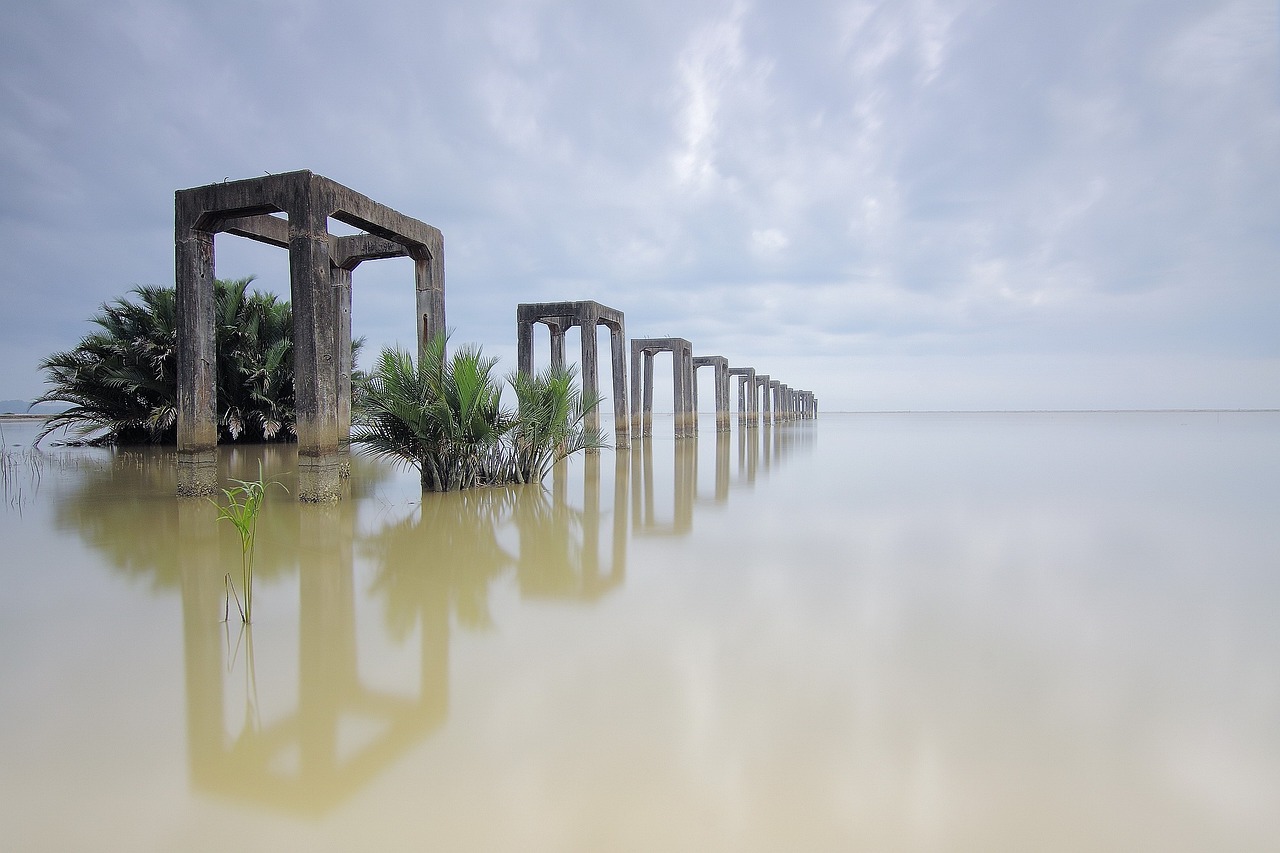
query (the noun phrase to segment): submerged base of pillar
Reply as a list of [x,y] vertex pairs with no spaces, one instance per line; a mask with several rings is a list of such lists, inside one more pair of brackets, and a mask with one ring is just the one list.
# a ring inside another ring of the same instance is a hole
[[194,452],[186,451],[179,451],[177,457],[177,495],[182,496],[208,496],[216,493],[218,479],[216,450]]
[[615,449],[620,450],[629,448],[630,444],[630,431],[624,428],[615,431]]
[[341,492],[340,460],[336,452],[315,455],[298,453],[298,500],[311,503],[324,503],[338,500]]

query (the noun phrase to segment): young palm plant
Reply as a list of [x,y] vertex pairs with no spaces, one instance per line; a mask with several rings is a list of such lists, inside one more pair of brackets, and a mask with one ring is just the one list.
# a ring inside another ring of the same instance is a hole
[[540,482],[557,462],[579,451],[596,451],[606,446],[603,432],[598,428],[590,428],[585,425],[586,415],[601,403],[600,395],[587,395],[575,384],[576,370],[571,364],[568,368],[552,367],[532,376],[517,372],[507,378],[516,395],[518,408],[515,425],[508,436],[504,466],[507,480],[521,483]]
[[410,354],[400,349],[386,348],[359,387],[353,405],[352,442],[358,444],[365,453],[419,468],[422,488],[427,491],[450,491],[491,484],[498,481],[501,458],[500,440],[513,423],[511,415],[501,407],[501,387],[491,375],[497,359],[485,358],[478,347],[464,346],[449,359],[445,355],[447,336],[439,333],[429,344],[416,367]]

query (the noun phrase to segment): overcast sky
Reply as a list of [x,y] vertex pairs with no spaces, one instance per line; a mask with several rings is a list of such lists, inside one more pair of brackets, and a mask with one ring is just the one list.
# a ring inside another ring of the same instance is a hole
[[[720,354],[818,394],[826,410],[1280,406],[1280,27],[1274,0],[1075,0],[901,0],[897,2],[408,2],[403,3],[38,1],[8,8],[0,35],[0,255],[5,260],[0,328],[0,399],[41,393],[40,357],[78,342],[98,306],[137,285],[173,283],[173,191],[220,181],[309,168],[444,231],[448,320],[457,341],[475,341],[513,370],[516,303],[591,298],[625,311],[630,336],[686,336],[699,354]],[[413,276],[408,260],[370,262],[355,272],[355,333],[378,345],[413,342]],[[288,294],[286,253],[222,234],[216,244],[219,277],[257,274],[262,287]]]

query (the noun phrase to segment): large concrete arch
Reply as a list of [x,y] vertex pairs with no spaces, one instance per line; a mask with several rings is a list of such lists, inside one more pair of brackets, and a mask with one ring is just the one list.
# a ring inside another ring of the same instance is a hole
[[[288,249],[294,322],[294,372],[299,460],[297,499],[324,502],[338,498],[344,434],[349,441],[350,273],[363,260],[406,255],[414,259],[419,355],[431,337],[445,328],[443,236],[437,228],[407,217],[327,178],[306,170],[180,190],[175,193],[175,243],[178,322],[178,493],[186,495],[212,494],[216,487],[217,414],[214,339],[214,235],[221,230]],[[364,230],[361,234],[338,238],[328,232],[329,217]],[[346,414],[342,416],[341,387],[345,387]]]

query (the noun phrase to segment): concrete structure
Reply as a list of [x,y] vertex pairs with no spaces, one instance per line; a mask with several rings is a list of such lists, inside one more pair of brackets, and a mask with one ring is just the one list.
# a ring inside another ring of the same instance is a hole
[[[756,396],[754,392],[756,370],[750,366],[740,368],[729,368],[727,375],[738,378],[738,409],[740,422],[744,425],[754,426],[758,425],[758,415],[756,403]],[[752,388],[752,393],[748,395],[747,388]]]
[[[693,369],[692,345],[688,340],[681,338],[634,338],[631,343],[632,396],[633,400],[632,421],[632,432],[638,435],[651,436],[653,393],[653,357],[656,352],[672,352],[673,374],[673,403],[676,438],[696,436],[696,418],[692,399]],[[643,373],[640,367],[643,356]]]
[[730,430],[730,400],[728,359],[722,356],[697,356],[692,358],[692,385],[693,419],[697,418],[698,393],[697,370],[703,367],[712,367],[714,371],[716,418],[716,431],[721,432]]
[[[333,181],[305,170],[176,191],[175,196],[178,410],[177,418],[178,494],[211,495],[216,488],[217,406],[214,324],[214,235],[221,231],[288,248],[294,331],[293,345],[299,500],[315,502],[337,499],[342,463],[339,449],[349,441],[350,306],[350,272],[364,260],[405,255],[415,260],[416,322],[420,356],[430,338],[445,328],[443,237],[438,229],[403,215]],[[365,233],[338,238],[328,232],[329,217],[361,229]],[[346,387],[345,426],[339,387]]]
[[[603,324],[610,330],[613,397],[616,448],[625,448],[629,446],[625,341],[625,320],[623,312],[592,301],[569,301],[565,302],[519,304],[517,308],[517,355],[519,371],[527,375],[533,375],[533,325],[540,322],[549,328],[551,336],[551,363],[557,367],[564,367],[564,336],[568,328],[579,326],[581,345],[581,381],[584,394],[599,395],[596,327]],[[599,428],[599,413],[596,409],[587,414],[586,425],[592,428]]]
[[761,420],[764,425],[769,425],[773,421],[770,391],[771,377],[767,374],[756,373],[752,394],[759,394],[761,404],[760,408]]

